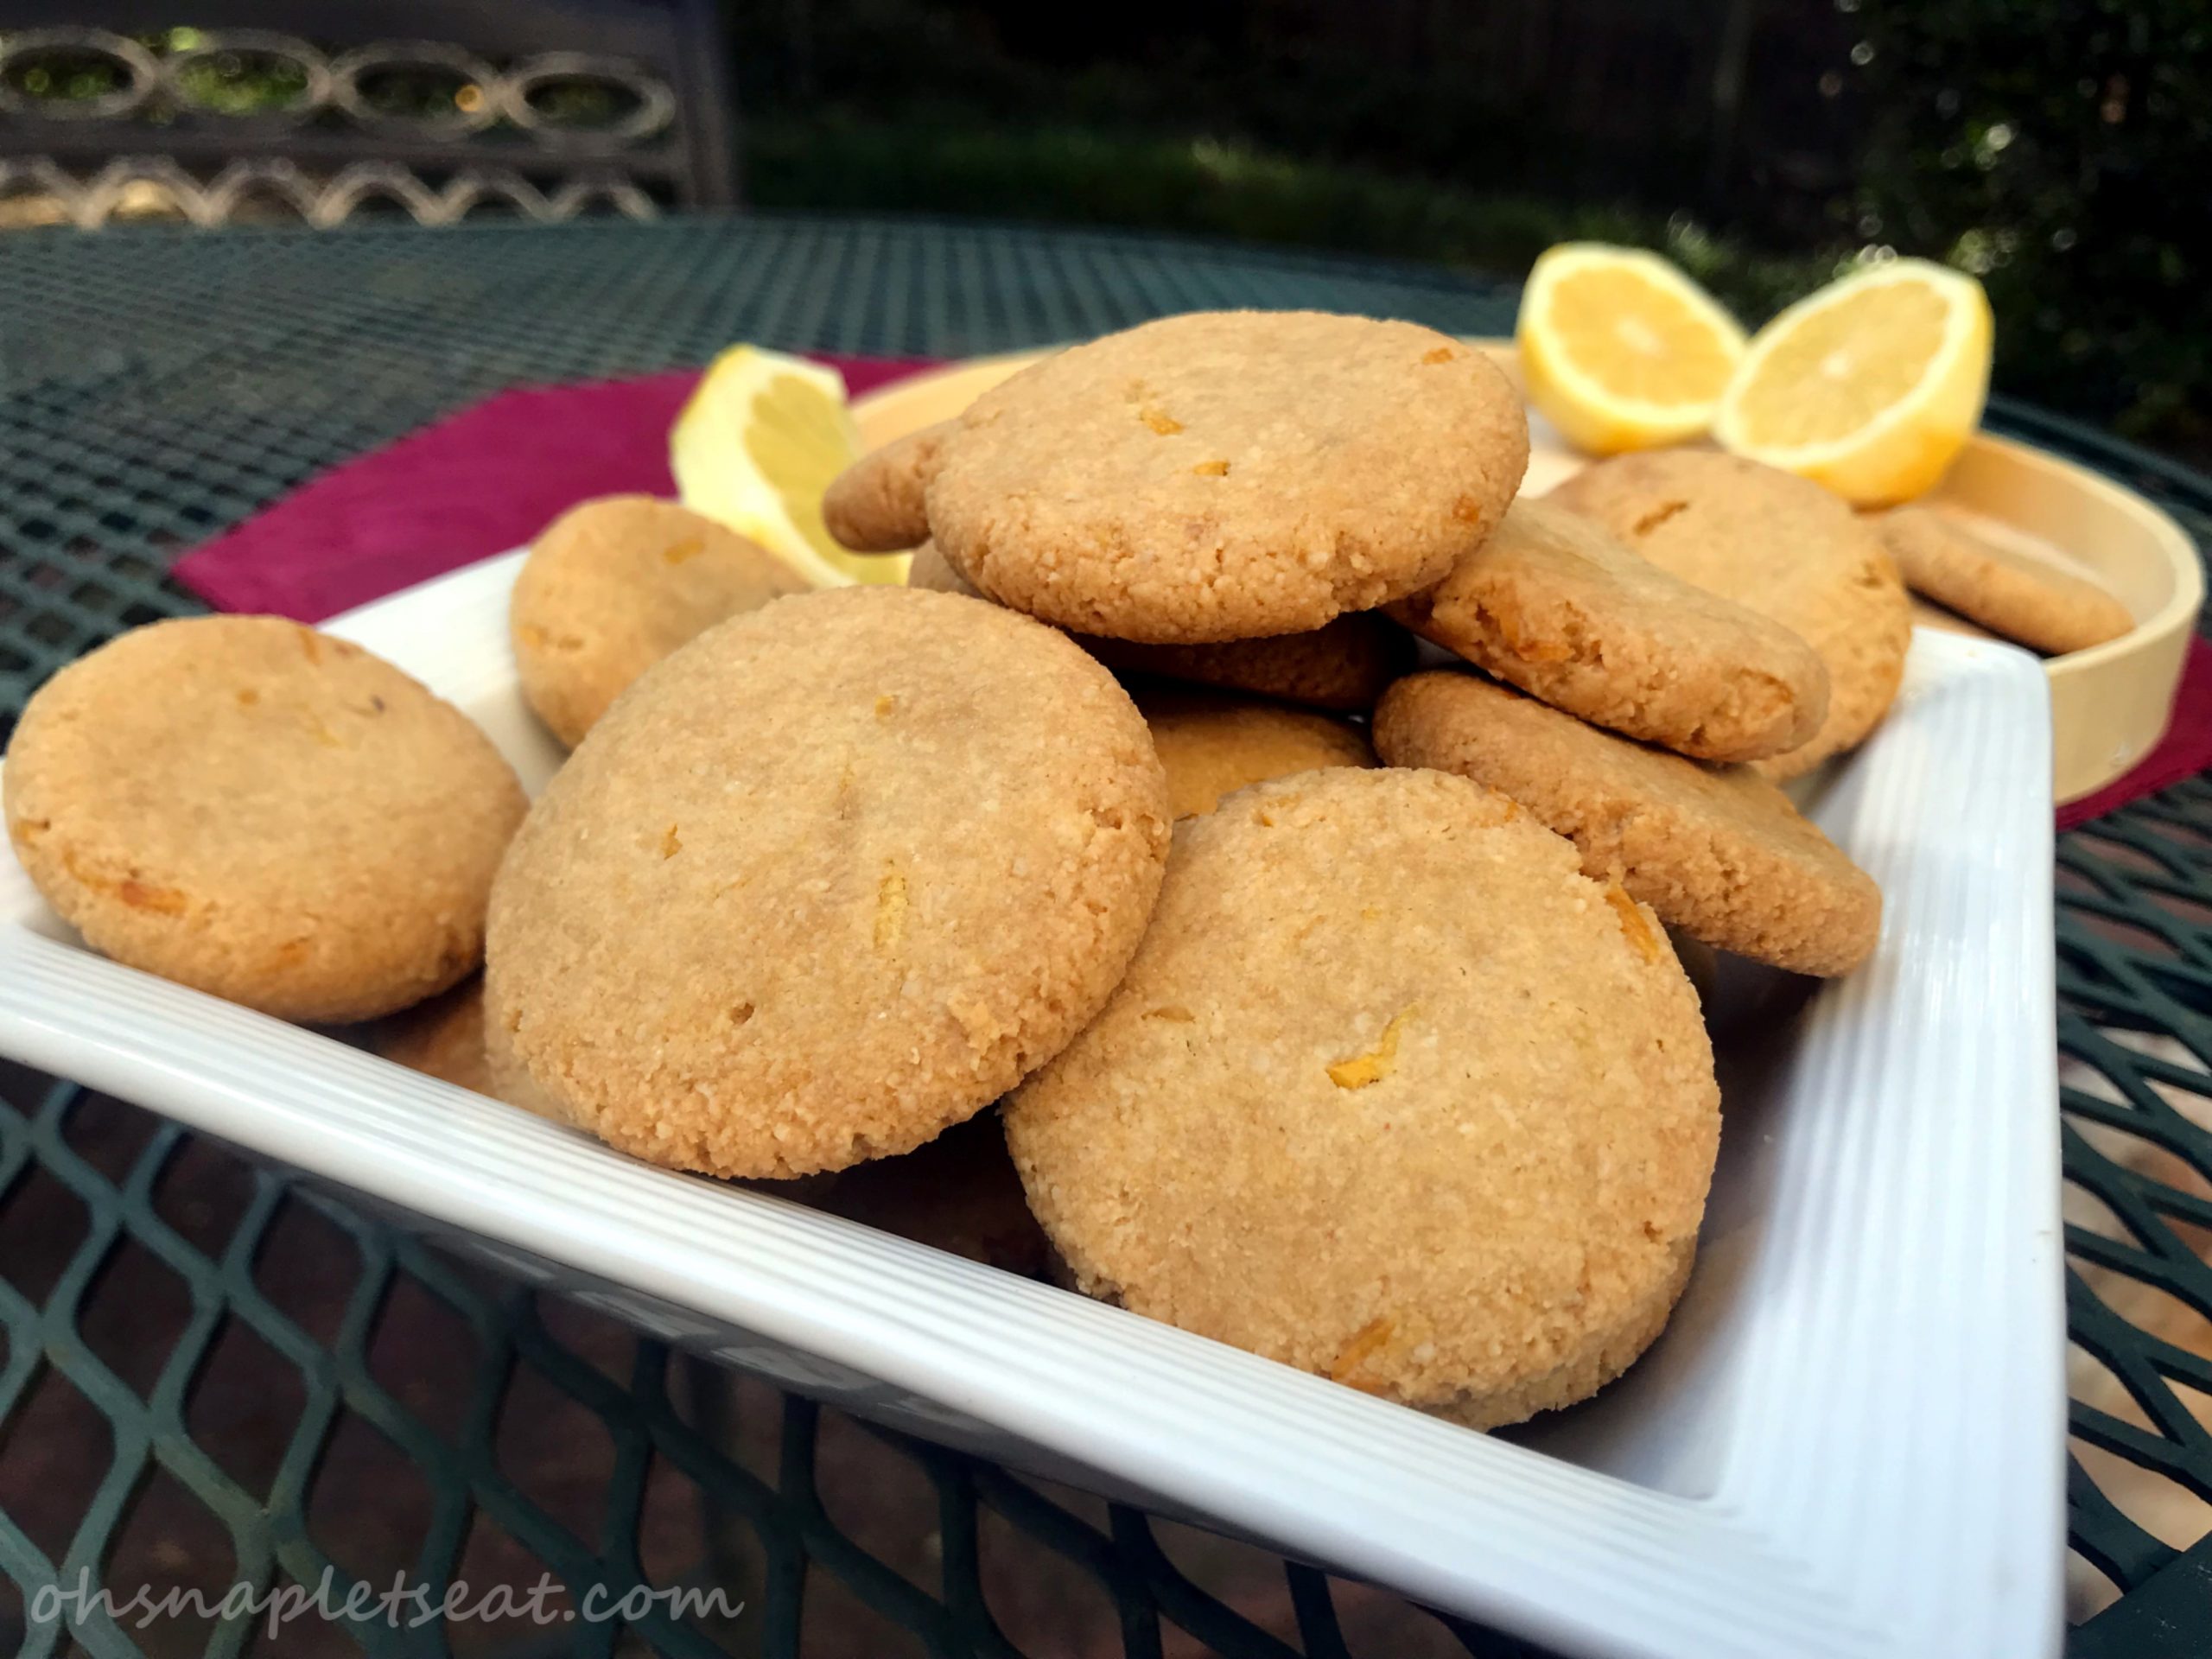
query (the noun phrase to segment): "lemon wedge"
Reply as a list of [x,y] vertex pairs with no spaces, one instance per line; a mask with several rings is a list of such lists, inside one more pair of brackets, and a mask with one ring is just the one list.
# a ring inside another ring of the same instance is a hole
[[836,543],[824,526],[820,503],[827,486],[860,452],[859,438],[847,407],[844,381],[836,371],[799,358],[739,344],[715,357],[671,429],[670,461],[682,504],[758,542],[818,587],[864,583],[899,584],[906,581],[907,555],[855,555]]
[[1993,315],[1980,283],[1969,275],[1924,260],[1897,259],[1847,276],[1783,310],[1754,338],[1717,411],[1713,434],[1724,448],[1814,480],[1859,505],[1885,505],[1923,494],[1938,480],[1978,425],[1987,393],[1993,344]]
[[1717,302],[1675,265],[1651,252],[1592,243],[1569,243],[1550,248],[1536,260],[1526,283],[1516,325],[1516,345],[1531,403],[1577,448],[1601,455],[1677,442],[1705,434],[1745,346],[1744,330]]

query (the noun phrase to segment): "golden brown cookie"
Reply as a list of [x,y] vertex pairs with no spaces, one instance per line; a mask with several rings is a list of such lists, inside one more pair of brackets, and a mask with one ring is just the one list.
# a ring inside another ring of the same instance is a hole
[[18,860],[48,902],[93,946],[120,962],[283,1018],[328,1024],[368,1019],[410,1005],[455,982],[478,962],[493,873],[527,804],[512,768],[468,718],[392,665],[354,645],[277,617],[215,616],[164,621],[126,633],[60,671],[29,701],[8,753],[4,780],[7,825]]
[[1423,637],[1559,709],[1618,731],[1708,760],[1746,760],[1791,750],[1811,737],[1827,713],[1827,679],[1821,660],[1803,639],[1764,615],[1668,574],[1590,521],[1547,501],[1519,500],[1510,506],[1497,531],[1460,560],[1442,582],[1391,605],[1390,614]]
[[719,626],[651,670],[586,738],[531,810],[494,888],[487,951],[487,1008],[523,1066],[581,1123],[617,1147],[658,1163],[722,1175],[785,1178],[909,1150],[991,1102],[1062,1045],[1102,1005],[1137,943],[1158,888],[1169,830],[1165,780],[1141,716],[1112,676],[1055,632],[988,603],[899,588],[860,586],[800,595]]
[[1256,782],[1329,766],[1370,767],[1377,764],[1367,740],[1354,726],[1324,715],[1239,699],[1144,688],[1135,695],[1166,775],[1171,805],[1176,818],[1211,813],[1223,797]]
[[1626,1367],[1656,1335],[1687,1278],[1717,1145],[1719,1100],[1696,999],[1649,912],[1580,872],[1573,849],[1494,792],[1436,772],[1335,770],[1262,784],[1179,825],[1158,912],[1125,980],[1100,1016],[1004,1107],[1008,1143],[1036,1213],[1085,1290],[1145,1314],[1478,1428],[1583,1399]]
[[930,534],[925,501],[925,485],[936,467],[939,445],[957,423],[945,421],[907,434],[861,457],[830,482],[822,501],[823,517],[831,536],[843,546],[861,552],[893,552],[918,546]]
[[620,693],[644,671],[710,626],[784,594],[807,591],[806,581],[762,547],[721,524],[675,503],[639,494],[588,500],[561,516],[539,536],[517,577],[510,606],[510,634],[525,698],[561,741],[572,748]]
[[1972,621],[1915,594],[1910,598],[1910,617],[1915,627],[1925,627],[1971,639],[1994,640],[1997,636]]
[[1546,499],[1594,520],[1670,574],[1771,618],[1809,643],[1828,671],[1828,714],[1810,741],[1756,765],[1771,778],[1791,778],[1865,740],[1886,712],[1900,683],[1911,628],[1905,590],[1880,538],[1840,499],[1814,484],[1750,461],[1707,450],[1666,449],[1622,455],[1599,462],[1559,486]]
[[[1377,613],[1353,613],[1308,632],[1201,645],[1146,645],[1092,635],[1071,634],[1079,645],[1118,673],[1154,677],[1239,690],[1338,712],[1366,713],[1389,683],[1412,669],[1417,649],[1403,630]],[[982,598],[931,541],[915,550],[906,585]]]
[[1168,318],[1056,354],[982,395],[942,444],[926,497],[931,531],[955,568],[991,598],[1073,631],[1156,644],[1206,643],[1304,632],[1430,584],[1492,529],[1519,485],[1528,458],[1527,419],[1503,373],[1477,349],[1415,325],[1314,313],[1221,312]]
[[1711,766],[1595,728],[1532,699],[1468,673],[1430,671],[1399,682],[1378,706],[1372,734],[1378,752],[1389,766],[1429,767],[1470,778],[1505,793],[1580,849],[1583,868],[1593,876],[1614,875],[1630,894],[1693,938],[1798,973],[1826,976],[1846,974],[1864,963],[1877,944],[1882,905],[1879,889],[1766,779],[1749,766]]
[[2096,584],[1994,543],[1926,508],[1904,507],[1880,515],[1873,520],[1910,588],[2005,638],[2047,653],[2062,654],[2108,642],[2127,633],[2135,624],[2126,607]]

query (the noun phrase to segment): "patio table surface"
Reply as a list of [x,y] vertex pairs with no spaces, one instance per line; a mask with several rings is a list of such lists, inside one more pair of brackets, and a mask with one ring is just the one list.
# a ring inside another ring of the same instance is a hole
[[[1521,1654],[1523,1644],[1243,1546],[1033,1482],[687,1360],[602,1318],[454,1259],[333,1194],[68,1082],[0,1065],[0,1630],[30,1656],[70,1651],[71,1633],[29,1616],[42,1586],[315,1582],[326,1566],[369,1581],[532,1580],[543,1563],[570,1596],[676,1581],[740,1586],[740,1619],[553,1626],[289,1626],[274,1651],[858,1654]],[[1075,339],[1191,308],[1309,307],[1408,317],[1457,334],[1509,334],[1517,289],[1440,269],[1132,234],[911,219],[766,215],[630,224],[199,233],[162,228],[0,237],[0,741],[46,675],[126,626],[204,608],[166,575],[175,556],[324,469],[502,388],[696,365],[733,340],[849,354],[957,357]],[[2119,1382],[2074,1411],[2071,1544],[2109,1583],[2109,1604],[2069,1631],[2074,1656],[2212,1655],[2212,773],[2063,835],[2056,869],[2066,1169],[2088,1224],[2069,1228],[2071,1334]],[[2094,430],[1998,399],[1988,423],[2120,477],[2212,539],[2212,480]],[[256,1642],[248,1618],[131,1626],[95,1618],[73,1641],[96,1657],[241,1653]]]

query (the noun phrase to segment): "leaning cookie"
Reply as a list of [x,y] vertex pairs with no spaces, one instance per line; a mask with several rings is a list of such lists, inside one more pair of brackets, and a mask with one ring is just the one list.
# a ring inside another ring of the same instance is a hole
[[1827,671],[1810,645],[1778,622],[1674,576],[1629,550],[1601,527],[1548,501],[1514,502],[1494,535],[1463,557],[1441,583],[1391,605],[1389,613],[1414,632],[1555,707],[1617,731],[1708,760],[1746,761],[1795,748],[1815,734],[1827,709]]
[[1719,1096],[1696,998],[1648,911],[1580,871],[1573,848],[1493,791],[1438,772],[1333,769],[1255,785],[1179,826],[1159,910],[1126,978],[1101,1015],[1005,1105],[1007,1141],[1034,1210],[1084,1290],[1141,1313],[1478,1428],[1584,1399],[1625,1368],[1656,1336],[1687,1280],[1719,1136]]
[[833,480],[822,499],[823,521],[831,536],[846,548],[862,552],[894,552],[918,546],[930,534],[924,493],[929,477],[935,472],[940,444],[957,423],[947,421],[906,435],[861,457]]
[[4,781],[7,830],[23,869],[55,912],[115,960],[283,1018],[324,1024],[366,1020],[406,1007],[455,982],[478,963],[493,874],[527,805],[512,769],[468,718],[392,665],[353,645],[276,617],[219,616],[164,621],[125,634],[62,670],[30,699],[9,751]]
[[1429,585],[1491,531],[1519,485],[1528,458],[1527,418],[1502,372],[1478,350],[1416,325],[1314,313],[1225,312],[1171,317],[1055,354],[982,395],[941,446],[925,496],[930,531],[956,569],[998,601],[1071,631],[1154,644],[1198,644],[1301,632]]
[[1905,507],[1881,514],[1873,520],[1911,590],[2003,637],[2051,655],[2082,650],[2120,638],[2133,627],[2133,617],[2121,603],[2094,583],[2047,565],[2034,563],[1980,538],[1926,508]]
[[1700,449],[1666,449],[1621,455],[1595,464],[1554,489],[1546,499],[1594,520],[1637,553],[1675,576],[1764,614],[1803,639],[1821,658],[1829,677],[1827,714],[1810,741],[1754,765],[1776,779],[1796,776],[1864,741],[1887,711],[1900,683],[1911,629],[1905,588],[1879,537],[1840,500],[1815,484],[1738,457]]
[[1221,798],[1253,783],[1331,766],[1371,767],[1376,764],[1373,751],[1358,729],[1345,722],[1313,713],[1243,699],[1146,688],[1135,694],[1166,773],[1172,810],[1178,819],[1212,811]]
[[1850,972],[1866,961],[1878,942],[1881,910],[1880,890],[1767,779],[1748,766],[1711,766],[1595,728],[1515,691],[1466,673],[1431,671],[1398,683],[1378,706],[1373,729],[1376,748],[1388,764],[1449,771],[1502,791],[1577,846],[1590,874],[1616,874],[1623,887],[1669,925],[1713,945],[1800,973],[1828,977]]
[[1141,934],[1160,880],[1170,824],[1164,778],[1141,716],[1112,676],[1057,632],[992,604],[893,587],[850,587],[786,599],[709,631],[648,672],[581,744],[536,804],[501,869],[491,906],[486,988],[494,1055],[501,1043],[576,1122],[620,1149],[667,1166],[725,1176],[786,1178],[907,1151],[983,1108],[1062,1046],[1105,1001]]
[[517,577],[510,605],[510,635],[525,698],[561,741],[573,748],[619,694],[644,671],[714,624],[786,594],[805,591],[810,584],[766,550],[717,523],[675,503],[639,494],[588,500],[564,514],[539,535]]

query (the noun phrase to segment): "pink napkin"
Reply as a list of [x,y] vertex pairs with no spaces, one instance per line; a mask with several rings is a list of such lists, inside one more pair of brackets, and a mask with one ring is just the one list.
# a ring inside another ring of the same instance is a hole
[[[504,392],[311,480],[284,499],[178,561],[176,578],[219,609],[282,614],[310,623],[528,542],[556,515],[581,500],[612,493],[674,493],[666,456],[667,430],[699,376],[694,370],[633,378]],[[2212,766],[2212,646],[2193,641],[2171,728],[2153,752],[2124,779],[2058,812],[2064,829]],[[925,360],[827,358],[855,396],[929,365]]]
[[[277,614],[312,623],[471,563],[524,545],[565,509],[593,497],[618,493],[675,493],[667,459],[668,430],[700,375],[687,370],[633,378],[502,392],[384,448],[317,476],[280,501],[185,556],[174,568],[177,580],[220,610]],[[925,359],[820,359],[842,372],[854,396],[930,365]]]

